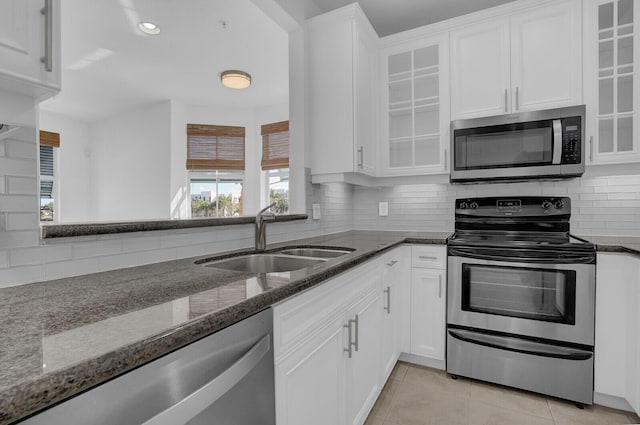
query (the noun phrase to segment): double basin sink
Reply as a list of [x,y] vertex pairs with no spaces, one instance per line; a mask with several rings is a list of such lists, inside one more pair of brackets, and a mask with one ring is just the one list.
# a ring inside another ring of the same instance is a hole
[[237,256],[218,260],[214,259],[197,262],[207,267],[244,272],[259,273],[284,272],[304,269],[340,256],[348,254],[354,250],[349,248],[319,247],[291,247],[267,253],[255,253],[241,254]]

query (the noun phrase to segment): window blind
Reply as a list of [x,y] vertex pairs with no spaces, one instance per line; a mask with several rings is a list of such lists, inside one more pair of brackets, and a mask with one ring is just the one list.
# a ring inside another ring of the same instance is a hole
[[40,146],[40,175],[54,177],[54,155],[52,146]]
[[54,199],[53,198],[53,186],[54,182],[51,180],[41,180],[40,183],[40,198]]
[[40,130],[39,132],[40,142],[40,146],[60,147],[60,134],[52,132]]
[[261,132],[263,138],[262,155],[262,163],[261,161],[262,170],[269,170],[289,167],[289,120],[270,124],[262,125]]
[[186,168],[190,170],[245,170],[245,154],[244,150],[245,140],[245,128],[243,127],[208,125],[202,124],[187,124],[187,159]]

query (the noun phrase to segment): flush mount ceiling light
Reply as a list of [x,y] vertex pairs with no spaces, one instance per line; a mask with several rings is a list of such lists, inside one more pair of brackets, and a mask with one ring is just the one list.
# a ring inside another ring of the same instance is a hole
[[249,87],[251,83],[251,78],[250,74],[242,71],[234,70],[229,70],[221,73],[221,81],[224,86],[231,88],[237,89],[241,89]]
[[139,30],[146,34],[152,35],[156,35],[160,33],[160,28],[155,24],[151,22],[139,22],[137,26]]

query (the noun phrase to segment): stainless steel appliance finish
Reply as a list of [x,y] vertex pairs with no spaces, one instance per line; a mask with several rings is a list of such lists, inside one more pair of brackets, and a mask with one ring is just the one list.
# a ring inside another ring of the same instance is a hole
[[452,374],[470,377],[538,392],[588,404],[593,401],[593,355],[595,320],[595,249],[593,245],[569,234],[571,200],[566,197],[461,198],[456,201],[456,231],[448,242],[447,371]]
[[275,425],[274,363],[272,340],[272,310],[269,308],[249,318],[143,366],[21,422],[26,425],[87,425],[203,425],[207,424],[226,425]]
[[452,121],[451,126],[451,182],[468,183],[489,180],[521,180],[535,178],[563,178],[581,176],[584,172],[585,145],[584,141],[585,127],[585,105],[579,106],[482,118]]

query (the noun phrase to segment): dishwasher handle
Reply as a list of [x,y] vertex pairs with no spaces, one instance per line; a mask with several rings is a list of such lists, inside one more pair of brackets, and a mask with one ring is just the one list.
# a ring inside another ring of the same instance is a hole
[[256,367],[265,355],[270,351],[271,343],[270,333],[263,337],[239,359],[232,365],[218,376],[175,404],[146,421],[141,425],[168,425],[183,424],[188,422],[214,403],[231,389]]

